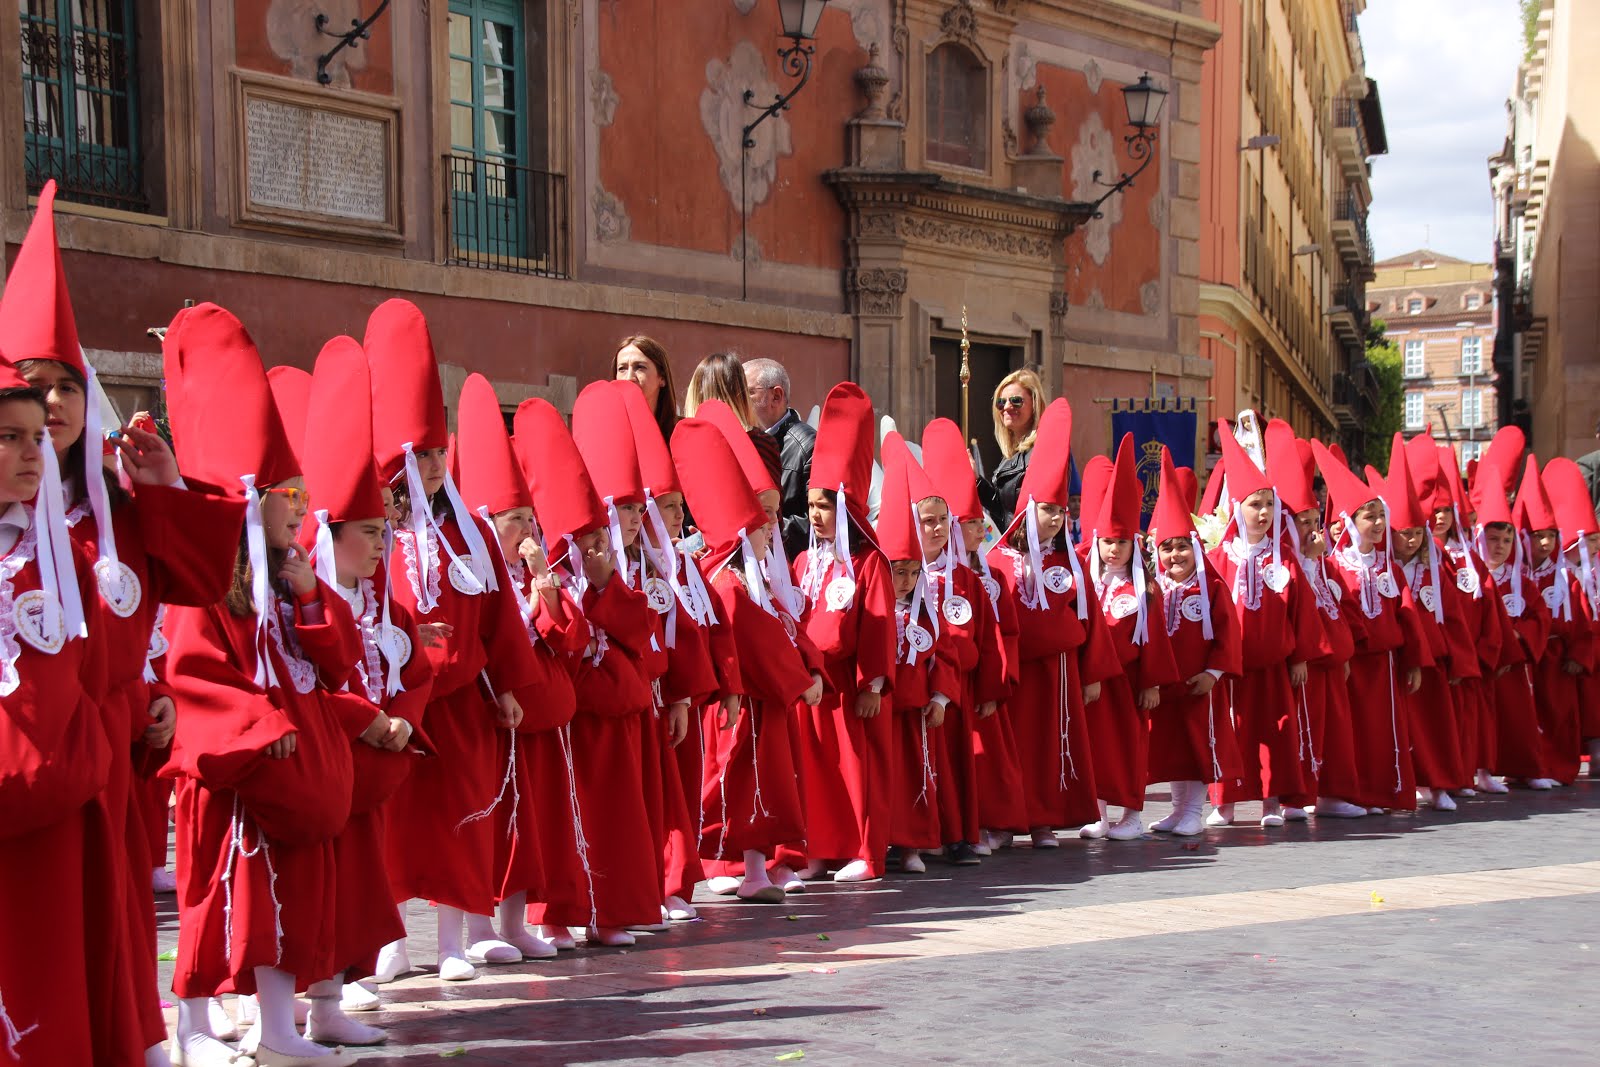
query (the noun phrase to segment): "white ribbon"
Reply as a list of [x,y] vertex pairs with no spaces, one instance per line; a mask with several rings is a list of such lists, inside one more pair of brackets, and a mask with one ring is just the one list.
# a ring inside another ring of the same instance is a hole
[[[786,613],[797,620],[802,616],[804,607],[799,592],[795,587],[792,578],[791,569],[782,540],[780,526],[774,523],[768,556],[763,565],[773,599]],[[698,570],[691,565],[690,570]]]
[[43,483],[37,498],[36,511],[39,525],[38,554],[42,590],[59,604],[62,615],[62,633],[66,639],[87,636],[85,615],[74,562],[70,532],[67,523],[59,467],[47,427],[42,444],[43,460]]
[[[1208,641],[1215,637],[1209,598],[1208,581],[1206,573],[1206,560],[1198,534],[1192,532],[1190,536],[1191,545],[1195,560],[1195,570],[1197,574],[1202,608],[1202,635]],[[1220,770],[1217,775],[1220,779]]]
[[[498,591],[498,585],[494,570],[487,554],[487,544],[482,530],[472,518],[472,514],[465,504],[448,470],[444,479],[443,488],[471,558],[471,566],[467,569],[479,587],[478,592]],[[453,561],[459,562],[459,558],[440,531],[440,540]],[[431,506],[427,511],[432,522],[432,511]]]
[[656,500],[648,488],[645,492],[645,506],[649,529],[641,531],[640,540],[643,556],[668,583],[673,593],[673,603],[666,614],[665,636],[667,649],[675,648],[678,616],[678,603],[685,597],[679,578],[678,555]]
[[852,592],[850,597],[838,610],[848,610],[854,603],[854,584],[856,576],[850,551],[849,530],[849,517],[844,484],[840,483],[836,495],[836,513],[834,545],[836,558],[843,566],[847,575],[852,580]]
[[94,367],[84,360],[88,396],[85,406],[85,425],[83,433],[85,490],[96,522],[99,558],[108,562],[114,571],[119,564],[109,497],[105,482],[102,452],[104,440],[98,396],[100,389]]
[[268,555],[263,522],[260,494],[255,485],[256,475],[241,475],[239,479],[245,490],[246,508],[245,522],[247,554],[252,574],[252,606],[257,618],[255,640],[257,662],[254,683],[261,688],[276,687],[279,683],[272,665],[267,630],[273,606],[268,565]]
[[1074,577],[1078,620],[1087,620],[1087,601],[1082,570],[1071,531],[1070,515],[1064,512],[1063,532],[1067,543],[1067,554]]
[[608,533],[614,556],[619,562],[618,571],[625,585],[632,588],[632,568],[626,565],[627,556],[620,525],[620,515],[614,501],[614,496],[606,496],[603,501],[607,509],[608,521]]
[[[1033,602],[1041,610],[1049,609],[1043,573],[1042,551],[1034,498],[1030,495],[1025,506],[1025,525],[1030,575],[1029,576]],[[1080,588],[1080,603],[1082,594]]]
[[[681,555],[682,572],[688,580],[682,586],[682,602],[689,607],[691,613],[702,626],[711,626],[717,624],[717,620],[712,599],[698,565],[680,548],[674,550]],[[799,610],[793,613],[799,618]]]
[[[386,633],[391,625],[392,571],[389,562],[393,557],[394,533],[385,520],[384,532],[384,565],[385,583],[382,599],[382,620]],[[386,656],[386,692],[391,697],[405,690],[401,680],[402,665],[392,657]]]
[[[1425,533],[1429,551],[1429,562],[1432,588],[1434,593],[1434,601],[1433,614],[1440,625],[1444,625],[1443,597],[1441,592],[1440,575],[1440,559],[1437,543],[1430,533]],[[1464,565],[1470,568],[1474,566],[1473,562],[1469,556],[1465,561]]]
[[312,558],[313,568],[318,578],[331,588],[338,588],[334,541],[330,526],[330,513],[328,509],[318,509],[314,513],[318,526],[315,536]]
[[1578,542],[1580,555],[1582,584],[1590,607],[1591,621],[1600,621],[1600,598],[1596,597],[1595,578],[1596,574],[1593,561],[1587,545],[1587,538],[1580,535]]

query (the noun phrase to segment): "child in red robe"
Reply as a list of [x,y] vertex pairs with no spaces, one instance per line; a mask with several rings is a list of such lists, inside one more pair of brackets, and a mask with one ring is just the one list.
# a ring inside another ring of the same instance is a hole
[[[1160,705],[1162,687],[1180,681],[1163,611],[1163,601],[1149,585],[1145,562],[1139,543],[1143,491],[1137,475],[1132,433],[1123,436],[1091,535],[1085,545],[1091,578],[1122,670],[1106,680],[1099,706],[1089,720],[1090,746],[1094,756],[1100,819],[1083,827],[1079,835],[1089,839],[1135,840],[1143,835],[1142,815],[1147,779],[1150,713]],[[1121,817],[1113,824],[1107,814],[1112,804],[1122,807]]]
[[[1515,515],[1528,531],[1526,575],[1537,588],[1549,619],[1539,654],[1530,659],[1531,693],[1525,696],[1519,690],[1504,694],[1498,713],[1493,770],[1506,778],[1494,791],[1503,792],[1512,784],[1543,791],[1556,785],[1543,737],[1544,725],[1576,721],[1580,679],[1592,647],[1592,635],[1582,602],[1579,578],[1563,548],[1566,543],[1551,487],[1534,463],[1532,478],[1525,473],[1519,489]],[[1538,642],[1528,631],[1538,624],[1526,622],[1516,626],[1530,651]],[[1483,485],[1497,468],[1487,464],[1480,467],[1478,484]],[[1479,492],[1480,508],[1490,507],[1499,497]]]
[[1330,507],[1340,518],[1340,531],[1334,543],[1335,573],[1345,589],[1342,599],[1362,615],[1362,631],[1351,661],[1350,694],[1353,733],[1362,795],[1351,800],[1378,814],[1394,809],[1414,810],[1416,803],[1406,698],[1420,688],[1423,667],[1433,665],[1409,587],[1404,583],[1392,551],[1387,510],[1377,492],[1316,441],[1312,449],[1329,491]]
[[[181,471],[189,484],[244,495],[247,517],[236,581],[223,602],[207,608],[171,607],[167,619],[169,675],[178,708],[177,731],[168,770],[176,779],[180,926],[174,989],[181,1001],[174,1059],[195,1063],[223,1062],[231,1054],[207,1029],[205,1000],[224,990],[256,995],[259,1002],[258,1055],[261,1062],[344,1062],[342,1054],[296,1032],[294,994],[355,961],[338,959],[337,839],[348,823],[352,801],[351,741],[373,718],[356,727],[332,699],[352,674],[360,645],[351,615],[338,593],[320,581],[295,539],[306,510],[303,482],[253,344],[238,320],[213,304],[183,310],[163,341],[171,418]],[[325,1015],[337,1017],[337,981],[323,984]]]
[[1545,780],[1553,784],[1570,784],[1577,778],[1585,748],[1584,716],[1594,717],[1588,706],[1597,686],[1592,680],[1600,670],[1596,640],[1600,632],[1600,527],[1596,524],[1595,503],[1589,493],[1587,480],[1575,462],[1560,456],[1547,462],[1542,477],[1554,507],[1569,570],[1575,578],[1573,613],[1576,626],[1574,638],[1569,642],[1568,656],[1581,670],[1568,673],[1575,699],[1549,702],[1541,705],[1541,736],[1544,752]]
[[1237,677],[1242,671],[1239,625],[1225,584],[1206,559],[1193,520],[1193,482],[1182,478],[1163,446],[1158,500],[1149,524],[1150,541],[1156,546],[1156,571],[1163,617],[1179,680],[1165,688],[1160,702],[1150,713],[1147,781],[1170,781],[1172,813],[1150,826],[1153,831],[1193,837],[1204,831],[1203,811],[1207,784],[1240,778],[1242,771],[1231,722],[1215,686],[1225,677]]
[[1013,523],[987,560],[1004,596],[1014,597],[1018,607],[1016,682],[1007,705],[1017,743],[1030,837],[1035,848],[1058,848],[1055,830],[1090,824],[1100,817],[1086,708],[1101,698],[1103,681],[1120,673],[1121,666],[1100,611],[1100,604],[1075,552],[1054,547],[1065,526],[1072,414],[1065,399],[1056,399],[1043,413]]
[[796,702],[815,708],[822,695],[822,677],[808,666],[796,621],[777,606],[770,578],[762,567],[778,529],[751,490],[749,461],[741,462],[735,446],[748,446],[754,463],[760,462],[741,425],[729,428],[700,416],[717,403],[707,402],[674,429],[672,445],[688,507],[693,511],[708,552],[702,561],[721,636],[732,645],[732,655],[721,655],[720,690],[705,706],[704,784],[697,803],[701,812],[699,849],[714,880],[728,880],[737,899],[754,903],[782,903],[786,889],[768,874],[781,846],[805,839],[804,817],[789,726]]
[[[497,937],[493,916],[502,881],[495,845],[496,820],[484,814],[494,809],[507,773],[501,735],[518,727],[524,715],[518,695],[548,677],[530,646],[492,529],[467,507],[448,468],[445,412],[438,367],[421,310],[406,300],[391,299],[370,315],[363,345],[371,367],[374,445],[380,475],[393,490],[402,517],[387,569],[393,596],[431,637],[423,646],[435,674],[425,718],[435,757],[419,763],[390,802],[388,828],[389,871],[398,900],[427,899],[436,904],[438,970],[442,980],[459,981],[476,977],[475,963],[520,962],[522,951]],[[410,967],[403,940],[385,947],[378,971],[401,974]]]
[[795,581],[805,600],[804,630],[824,658],[826,690],[819,706],[801,713],[798,743],[806,813],[806,866],[802,879],[818,878],[835,866],[834,881],[849,882],[881,878],[888,845],[890,758],[893,722],[883,701],[892,689],[895,659],[894,598],[887,563],[871,539],[866,519],[875,427],[871,402],[857,384],[835,385],[825,400],[817,433],[808,492],[812,546],[795,561]]

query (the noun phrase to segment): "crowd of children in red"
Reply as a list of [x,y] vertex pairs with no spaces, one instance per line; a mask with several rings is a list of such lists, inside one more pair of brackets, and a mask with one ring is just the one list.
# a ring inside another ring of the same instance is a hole
[[[924,870],[925,854],[968,866],[1017,840],[1055,849],[1058,830],[1121,841],[1141,837],[1147,787],[1170,782],[1172,809],[1148,830],[1190,836],[1233,821],[1238,802],[1262,802],[1261,824],[1455,806],[1455,796],[1571,783],[1600,740],[1600,527],[1579,468],[1560,458],[1541,466],[1507,430],[1463,485],[1452,455],[1425,437],[1395,442],[1387,472],[1354,473],[1340,455],[1274,421],[1242,446],[1231,431],[1205,491],[1165,455],[1147,535],[1131,440],[1086,466],[1078,545],[1067,532],[1071,407],[1059,399],[1043,411],[1011,526],[987,552],[976,477],[958,428],[936,419],[915,446],[891,431],[877,449],[872,403],[855,384],[836,385],[822,406],[809,485],[810,547],[791,563],[774,533],[780,488],[734,411],[708,400],[664,436],[639,387],[626,379],[588,385],[568,422],[544,400],[524,401],[509,432],[487,380],[467,377],[452,439],[427,324],[414,304],[392,299],[372,312],[363,339],[333,338],[308,372],[265,368],[243,324],[211,303],[181,310],[162,342],[172,449],[144,420],[102,428],[61,269],[48,188],[0,303],[0,901],[0,1064],[336,1064],[385,1035],[351,1015],[376,1004],[375,986],[412,970],[401,904],[431,902],[441,979],[589,945],[631,945],[635,931],[695,918],[694,891],[774,904],[820,877],[844,883]],[[171,794],[178,874],[177,1027],[169,1042],[157,987],[150,854],[165,850]],[[1208,552],[1195,511],[1226,520]],[[883,471],[874,523],[867,502],[876,451]]]

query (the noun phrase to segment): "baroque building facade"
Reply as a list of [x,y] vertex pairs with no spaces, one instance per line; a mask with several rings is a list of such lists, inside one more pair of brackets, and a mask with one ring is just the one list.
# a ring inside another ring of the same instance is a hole
[[[369,310],[391,295],[409,296],[428,314],[446,377],[485,372],[508,407],[537,394],[568,410],[579,385],[607,373],[619,337],[647,332],[667,344],[681,379],[707,353],[729,349],[784,361],[803,407],[842,377],[862,381],[880,407],[914,432],[933,415],[959,415],[960,312],[969,313],[974,437],[986,438],[988,389],[1009,369],[1032,364],[1079,408],[1079,447],[1104,449],[1109,420],[1085,415],[1095,397],[1147,392],[1152,375],[1179,396],[1212,392],[1197,325],[1202,60],[1219,33],[1200,0],[833,0],[821,15],[809,81],[789,106],[743,137],[757,105],[787,91],[777,0],[429,0],[391,4],[356,45],[331,54],[338,32],[380,5],[369,0],[22,0],[18,20],[0,20],[0,222],[13,252],[44,180],[60,182],[59,231],[85,345],[122,407],[156,402],[159,350],[146,329],[166,323],[185,300],[215,300],[240,314],[269,362],[309,366],[325,338],[360,331]],[[1105,182],[1130,169],[1122,88],[1146,72],[1168,92],[1153,167],[1096,209]]]

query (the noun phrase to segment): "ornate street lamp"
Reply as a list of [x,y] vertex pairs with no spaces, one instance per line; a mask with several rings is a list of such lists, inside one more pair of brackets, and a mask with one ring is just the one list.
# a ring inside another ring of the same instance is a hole
[[777,0],[783,35],[791,41],[789,47],[778,49],[784,72],[797,80],[787,93],[777,94],[771,103],[764,106],[755,103],[755,90],[744,90],[743,99],[747,106],[759,109],[759,114],[741,129],[741,193],[740,206],[741,229],[740,252],[742,298],[748,298],[748,253],[746,233],[748,219],[747,168],[748,151],[756,145],[752,133],[765,120],[788,108],[792,100],[806,84],[811,73],[816,29],[828,0]]
[[1153,160],[1160,115],[1169,91],[1152,82],[1147,71],[1141,75],[1137,82],[1122,88],[1129,126],[1134,131],[1124,138],[1130,158],[1144,161],[1130,173],[1122,173],[1114,184],[1101,181],[1101,172],[1097,170],[1092,174],[1092,182],[1107,187],[1107,192],[1094,201],[1095,217],[1100,217],[1099,208],[1114,194],[1132,185],[1134,181]]

